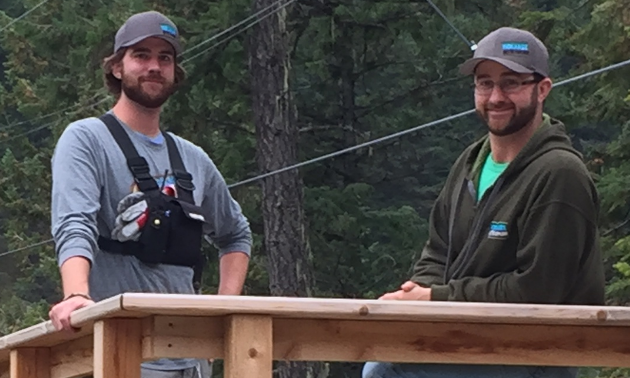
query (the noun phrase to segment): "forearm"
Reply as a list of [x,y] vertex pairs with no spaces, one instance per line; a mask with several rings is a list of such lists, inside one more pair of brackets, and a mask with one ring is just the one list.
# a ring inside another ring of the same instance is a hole
[[89,294],[89,285],[88,281],[90,269],[90,261],[83,257],[77,256],[68,259],[63,263],[60,270],[63,288],[64,297],[74,293]]
[[[556,304],[562,302],[570,292],[579,272],[579,252],[571,257],[570,253],[581,250],[580,244],[584,241],[575,234],[569,234],[577,243],[567,243],[563,245],[557,240],[550,240],[544,244],[554,247],[546,249],[541,245],[536,247],[532,246],[519,258],[519,268],[509,272],[499,272],[487,277],[476,277],[470,276],[451,280],[445,284],[435,284],[431,286],[432,292],[431,299],[438,301],[493,302],[502,303],[523,303]],[[566,254],[553,253],[560,250],[571,252]]]
[[514,303],[525,303],[529,302],[538,303],[539,301],[532,301],[531,294],[526,296],[521,290],[522,286],[517,281],[516,273],[504,273],[502,274],[496,274],[489,277],[467,277],[450,281],[446,284],[436,284],[431,286],[431,300],[436,301],[454,301],[477,302]]
[[218,292],[219,295],[237,295],[241,294],[246,277],[249,260],[248,254],[241,252],[231,252],[223,255],[220,259],[220,280]]
[[423,249],[419,260],[415,263],[412,276],[409,280],[424,287],[429,287],[434,284],[440,284],[444,282],[447,257],[449,249],[448,242],[447,227],[449,223],[448,214],[448,203],[443,199],[447,196],[443,189],[432,210],[429,223],[429,238]]
[[446,250],[437,250],[430,245],[430,242],[423,250],[421,257],[414,266],[413,275],[409,280],[424,287],[429,287],[435,284],[441,284],[444,282],[445,270]]
[[422,260],[415,264],[414,270],[414,274],[409,280],[423,287],[429,287],[435,284],[440,284],[444,282],[444,265],[436,262],[431,262],[424,260]]

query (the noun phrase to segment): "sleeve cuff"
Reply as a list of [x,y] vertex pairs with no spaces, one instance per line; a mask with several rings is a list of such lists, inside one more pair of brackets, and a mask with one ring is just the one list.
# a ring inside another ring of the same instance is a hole
[[431,301],[448,301],[450,290],[448,285],[432,285],[431,288]]
[[251,257],[251,245],[247,243],[235,243],[219,250],[219,257],[222,257],[223,255],[235,252],[239,252],[244,253],[248,256]]
[[86,258],[90,263],[90,267],[93,263],[93,254],[87,248],[76,246],[59,252],[58,257],[58,267],[62,266],[64,262],[73,257],[81,257]]

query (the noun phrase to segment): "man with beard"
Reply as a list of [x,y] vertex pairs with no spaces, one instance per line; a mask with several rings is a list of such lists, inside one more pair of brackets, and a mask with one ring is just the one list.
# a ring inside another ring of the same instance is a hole
[[[548,70],[548,52],[542,42],[529,32],[512,28],[501,28],[492,32],[480,41],[473,57],[461,66],[461,73],[474,76],[476,111],[488,127],[489,134],[467,148],[455,163],[433,208],[430,219],[429,238],[415,267],[413,276],[396,291],[384,294],[380,300],[453,301],[545,304],[604,305],[604,278],[597,225],[599,206],[598,195],[580,154],[572,147],[563,124],[543,112],[543,103],[552,88]],[[400,364],[369,362],[363,368],[363,378],[452,378],[477,377],[510,378],[541,377],[567,378],[577,376],[577,369],[569,367],[430,364]]]
[[[192,265],[173,260],[166,263],[167,251],[163,260],[155,261],[155,256],[162,256],[165,244],[145,255],[138,253],[146,229],[139,220],[144,216],[158,214],[146,211],[155,200],[170,206],[176,202],[183,208],[200,210],[193,216],[204,223],[194,223],[199,255],[202,234],[219,249],[220,275],[218,294],[237,295],[242,291],[250,255],[251,235],[249,225],[238,204],[231,196],[223,178],[209,157],[201,148],[186,140],[160,130],[160,115],[162,106],[184,79],[185,73],[176,61],[182,52],[177,27],[164,15],[152,11],[132,15],[118,31],[115,38],[114,54],[104,60],[104,77],[107,88],[116,98],[115,106],[102,117],[78,120],[67,127],[57,143],[52,162],[52,228],[62,280],[64,299],[52,308],[49,315],[56,329],[72,331],[69,315],[75,310],[124,292],[194,293]],[[191,359],[162,359],[143,363],[141,369],[143,378],[207,377],[210,373],[207,361]],[[174,217],[175,212],[191,215],[174,208],[173,212],[158,213],[169,226],[169,232],[188,232],[192,221]],[[196,257],[196,253],[190,253],[182,243],[196,244],[194,240],[178,239],[167,244],[177,250],[173,255]],[[118,138],[126,139],[142,159],[141,170],[136,169],[138,160],[129,159]],[[170,156],[179,153],[179,163]],[[160,239],[160,234],[153,233],[150,238]],[[170,193],[166,200],[163,192]]]

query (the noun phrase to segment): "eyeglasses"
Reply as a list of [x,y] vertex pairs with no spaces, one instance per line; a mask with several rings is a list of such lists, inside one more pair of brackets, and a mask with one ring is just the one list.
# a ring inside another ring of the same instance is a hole
[[536,78],[522,79],[509,77],[500,79],[498,83],[496,83],[490,79],[484,78],[478,80],[476,78],[474,84],[476,93],[483,95],[487,95],[491,94],[496,85],[504,94],[512,94],[517,92],[525,85],[536,83],[540,81]]

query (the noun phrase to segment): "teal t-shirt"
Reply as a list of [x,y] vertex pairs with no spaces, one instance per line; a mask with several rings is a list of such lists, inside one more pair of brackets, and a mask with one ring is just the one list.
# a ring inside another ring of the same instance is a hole
[[477,192],[477,201],[479,202],[486,190],[494,184],[498,177],[502,174],[509,164],[510,163],[497,163],[492,159],[492,155],[493,154],[489,153],[482,168],[480,175],[479,182],[479,186]]

